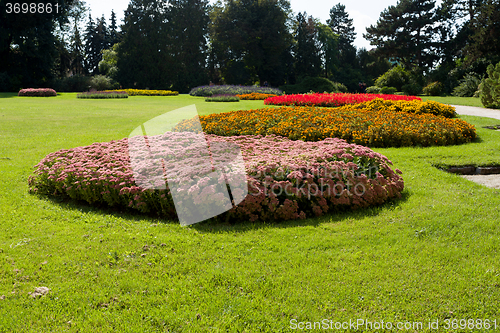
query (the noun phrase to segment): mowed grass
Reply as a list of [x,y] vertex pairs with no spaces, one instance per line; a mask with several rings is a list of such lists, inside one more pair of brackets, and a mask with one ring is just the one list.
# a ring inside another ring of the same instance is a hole
[[[47,154],[59,150],[127,137],[133,129],[152,118],[179,107],[195,104],[200,114],[263,107],[263,101],[242,101],[238,103],[205,103],[204,99],[182,95],[175,97],[132,97],[122,100],[77,100],[75,94],[63,94],[54,98],[18,98],[11,94],[0,94],[0,302],[0,332],[282,332],[295,331],[290,323],[328,319],[334,323],[359,320],[390,322],[423,322],[423,327],[408,331],[429,332],[427,321],[438,320],[443,329],[446,319],[495,319],[500,327],[500,190],[490,189],[437,169],[433,165],[500,164],[500,132],[481,128],[499,121],[483,118],[461,117],[476,125],[480,139],[468,145],[449,147],[376,149],[394,162],[394,166],[402,170],[406,188],[403,199],[379,207],[300,221],[254,224],[247,221],[232,225],[212,221],[182,228],[179,223],[102,207],[91,207],[82,203],[64,202],[28,194],[27,180],[36,164]],[[46,296],[34,300],[28,294],[41,285],[51,289]]]
[[484,108],[484,107],[481,102],[481,98],[467,97],[445,96],[420,96],[424,101],[431,100],[446,104],[457,105],[471,106]]

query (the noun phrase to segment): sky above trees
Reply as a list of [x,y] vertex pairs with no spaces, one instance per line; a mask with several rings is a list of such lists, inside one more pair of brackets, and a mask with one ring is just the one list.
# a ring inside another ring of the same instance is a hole
[[[292,10],[296,13],[306,11],[308,15],[312,15],[314,18],[318,18],[324,24],[329,17],[329,11],[332,6],[339,2],[345,5],[347,11],[352,19],[356,34],[354,45],[359,48],[364,47],[368,49],[372,48],[367,40],[362,37],[362,33],[366,33],[366,27],[376,23],[382,11],[389,6],[397,4],[398,0],[380,0],[376,1],[370,0],[354,0],[344,1],[338,0],[331,2],[320,0],[290,0]],[[120,24],[122,23],[123,13],[129,4],[129,0],[113,0],[109,1],[95,0],[84,0],[92,10],[92,17],[100,17],[104,14],[107,19],[113,9],[117,15],[118,20]],[[436,5],[440,4],[442,0],[437,0]],[[216,1],[212,0],[209,3],[213,3]]]

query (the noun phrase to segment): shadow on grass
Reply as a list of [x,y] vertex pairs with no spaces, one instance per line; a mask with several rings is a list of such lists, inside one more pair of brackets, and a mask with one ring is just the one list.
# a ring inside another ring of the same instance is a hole
[[[353,218],[360,218],[375,216],[386,210],[395,208],[409,199],[410,194],[407,190],[403,190],[401,198],[397,199],[392,199],[381,205],[368,207],[357,210],[352,210],[347,208],[339,209],[320,217],[309,218],[302,220],[277,221],[265,222],[260,221],[254,222],[246,221],[242,222],[236,221],[226,221],[225,215],[218,216],[206,221],[188,226],[189,228],[193,228],[202,233],[218,233],[223,232],[238,233],[242,233],[254,230],[273,228],[291,228],[309,226],[317,227],[323,223],[340,222],[346,219]],[[148,220],[152,223],[179,224],[178,220],[169,220],[157,215],[141,213],[135,210],[125,207],[113,207],[105,205],[92,205],[84,201],[77,201],[67,198],[54,197],[42,195],[35,195],[41,200],[46,200],[64,209],[86,213],[92,212],[101,216],[111,216],[130,221],[143,221]]]
[[17,97],[17,93],[4,93],[0,92],[0,98],[8,98]]
[[189,226],[200,232],[205,233],[218,233],[222,232],[241,233],[253,230],[273,228],[291,228],[309,226],[316,227],[324,223],[339,222],[351,218],[360,218],[376,216],[382,212],[396,207],[407,201],[411,195],[407,190],[403,190],[401,198],[397,199],[392,199],[381,205],[368,207],[357,210],[346,209],[333,211],[332,212],[320,217],[309,218],[302,220],[293,220],[278,222],[246,222],[242,223],[238,222],[227,222],[223,221],[224,217],[217,217],[205,222],[200,223]]
[[178,220],[169,220],[153,214],[145,214],[127,207],[117,206],[110,206],[102,204],[96,205],[92,205],[84,201],[77,201],[72,199],[34,194],[41,200],[45,200],[59,206],[64,209],[72,211],[77,211],[85,213],[89,213],[90,212],[95,213],[101,216],[111,216],[113,217],[131,221],[139,221],[150,220],[150,223],[178,224]]

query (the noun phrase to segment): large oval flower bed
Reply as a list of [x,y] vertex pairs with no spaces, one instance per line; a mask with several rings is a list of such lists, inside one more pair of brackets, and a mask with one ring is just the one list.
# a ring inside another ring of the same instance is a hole
[[370,101],[377,98],[388,100],[403,100],[407,101],[414,100],[421,100],[421,98],[415,96],[395,95],[373,94],[360,94],[338,93],[334,93],[330,94],[326,93],[315,93],[313,94],[298,94],[278,96],[265,99],[264,103],[265,105],[308,106],[331,107],[336,107],[348,104],[355,104]]
[[[328,139],[318,142],[292,141],[286,138],[275,136],[251,136],[223,137],[185,132],[168,132],[164,135],[148,137],[149,146],[164,149],[179,147],[177,153],[182,154],[182,150],[196,153],[188,143],[195,139],[205,138],[211,147],[223,143],[238,145],[243,158],[248,186],[248,193],[242,202],[225,213],[225,218],[236,221],[275,220],[286,220],[318,216],[341,209],[354,209],[382,203],[391,198],[399,197],[404,185],[400,170],[391,169],[391,162],[385,157],[365,147],[348,143],[339,139]],[[60,151],[48,155],[36,166],[35,175],[30,177],[29,182],[31,193],[66,197],[94,204],[128,207],[146,213],[153,213],[170,219],[177,217],[173,201],[168,185],[172,185],[170,178],[165,189],[148,189],[137,186],[132,168],[128,145],[130,138]],[[208,200],[215,204],[210,193],[216,193],[220,186],[225,186],[194,173],[189,188],[176,189],[199,203]],[[188,175],[191,169],[184,164],[178,164],[179,172]]]
[[[318,141],[328,138],[340,138],[349,142],[371,147],[433,146],[459,144],[472,141],[476,136],[475,127],[460,119],[450,119],[429,114],[417,114],[380,110],[376,111],[368,110],[354,110],[345,108],[280,107],[251,110],[246,110],[200,116],[199,120],[205,133],[223,136],[250,135],[277,135],[286,137],[293,140]],[[177,131],[194,131],[198,129],[198,119],[189,119],[181,122],[173,129]]]

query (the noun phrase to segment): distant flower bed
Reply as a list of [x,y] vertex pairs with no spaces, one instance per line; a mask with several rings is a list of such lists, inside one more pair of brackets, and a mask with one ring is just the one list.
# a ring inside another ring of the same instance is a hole
[[151,90],[131,89],[121,89],[117,90],[106,90],[106,92],[125,92],[130,96],[175,96],[179,94],[180,93],[176,91],[164,90]]
[[246,86],[224,85],[214,85],[212,86],[201,86],[193,88],[189,93],[192,96],[201,96],[205,97],[215,95],[237,95],[255,93],[282,95],[283,93],[282,91],[276,88],[253,86]]
[[205,101],[208,102],[239,102],[240,100],[237,96],[231,95],[213,95],[205,98]]
[[88,92],[85,92],[77,94],[77,98],[82,99],[109,99],[124,98],[128,98],[128,94],[124,91],[92,91]]
[[235,95],[242,100],[264,100],[267,98],[274,97],[278,95],[273,94],[255,93],[252,93],[248,94],[243,94]]
[[448,118],[452,118],[456,117],[455,108],[449,105],[433,101],[429,101],[413,100],[409,101],[399,100],[385,100],[377,98],[371,101],[352,105],[346,105],[336,110],[357,110],[380,111],[404,112],[418,114],[431,114]]
[[23,89],[19,91],[18,96],[27,97],[50,97],[57,96],[57,92],[53,89],[47,88],[29,88],[27,89]]
[[[475,127],[460,119],[450,119],[429,114],[418,114],[380,110],[376,111],[351,109],[298,107],[282,107],[251,110],[234,111],[230,112],[200,116],[199,120],[205,133],[223,136],[252,135],[277,135],[286,137],[293,140],[318,141],[330,138],[339,138],[351,143],[359,144],[371,147],[433,146],[449,145],[470,142],[476,137]],[[198,119],[189,119],[181,122],[173,129],[176,131],[198,131]]]
[[[392,163],[384,156],[364,147],[347,143],[338,139],[329,139],[317,142],[292,141],[283,137],[271,136],[266,137],[256,136],[222,137],[201,134],[168,132],[164,135],[148,137],[150,147],[178,147],[177,154],[196,154],[198,150],[191,147],[192,143],[202,139],[207,139],[211,148],[219,142],[236,144],[240,149],[244,160],[248,185],[248,195],[236,206],[229,210],[223,218],[241,222],[252,221],[287,220],[318,216],[345,208],[354,209],[382,203],[391,198],[399,197],[404,185],[400,172],[391,168]],[[29,178],[30,192],[46,195],[65,197],[90,203],[130,208],[146,213],[154,213],[165,218],[176,218],[176,211],[169,188],[152,190],[138,187],[135,181],[128,150],[128,138],[60,151],[47,155],[36,167],[34,175]],[[216,200],[220,190],[226,187],[225,182],[221,184],[195,172],[193,166],[182,163],[174,166],[175,172],[193,180],[189,186],[178,188],[175,192],[200,204],[216,205],[223,200]],[[155,173],[154,164],[145,159],[142,164],[145,174]],[[237,196],[242,193],[232,193]]]
[[395,95],[371,94],[359,94],[337,93],[330,94],[326,93],[315,93],[313,94],[301,94],[280,96],[269,98],[264,101],[264,104],[269,105],[305,106],[336,107],[348,104],[355,104],[370,101],[377,98],[388,100],[403,100],[407,101],[414,100],[421,100],[421,98],[415,96]]

